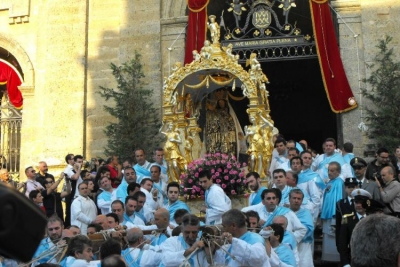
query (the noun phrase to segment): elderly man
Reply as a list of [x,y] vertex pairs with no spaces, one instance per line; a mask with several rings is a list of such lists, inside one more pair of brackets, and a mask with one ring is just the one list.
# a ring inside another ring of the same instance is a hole
[[339,261],[340,257],[336,249],[335,234],[334,226],[336,225],[335,216],[336,208],[336,204],[339,200],[343,198],[344,194],[344,183],[340,176],[341,170],[340,164],[336,162],[330,162],[328,168],[329,181],[325,190],[323,204],[321,212],[321,218],[323,226],[323,237],[322,256],[322,260],[331,261]]
[[381,214],[374,215],[368,216],[366,218],[361,220],[354,229],[350,243],[351,251],[351,267],[367,267],[376,266],[393,267],[400,266],[400,260],[399,256],[400,246],[400,220],[394,217]]
[[168,237],[172,235],[172,229],[168,226],[170,226],[170,217],[169,212],[165,208],[161,208],[156,211],[154,215],[154,222],[158,229],[162,231],[154,236],[152,239],[151,245],[155,246],[160,245],[168,239]]
[[76,225],[80,228],[83,235],[87,235],[87,226],[92,223],[94,223],[97,215],[97,207],[93,201],[88,197],[89,193],[87,183],[84,182],[78,185],[79,196],[72,201],[71,210],[71,224]]
[[162,253],[150,249],[146,249],[144,237],[142,230],[138,228],[133,228],[127,231],[127,240],[130,246],[122,252],[122,254],[126,262],[127,266],[155,267],[158,267],[161,261]]
[[385,210],[385,214],[394,215],[392,216],[400,217],[400,183],[395,180],[395,172],[393,166],[387,166],[381,169],[381,177],[384,184],[383,186],[376,176],[375,180],[378,185],[381,195],[381,199],[387,206]]
[[[47,237],[42,240],[39,245],[32,259],[37,259],[32,266],[35,266],[39,264],[48,262],[51,259],[50,263],[57,263],[57,260],[53,257],[56,252],[58,247],[62,247],[67,245],[66,241],[61,239],[62,237],[64,226],[63,222],[60,218],[54,215],[48,219],[47,228]],[[55,253],[48,253],[52,251]]]
[[226,239],[229,244],[224,246],[224,250],[218,248],[215,254],[214,263],[223,264],[234,267],[239,266],[250,266],[265,267],[270,266],[267,254],[265,248],[265,240],[259,235],[255,233],[247,231],[246,218],[242,212],[236,209],[233,209],[226,212],[222,215],[222,223],[224,231],[221,236]]
[[170,237],[161,245],[162,255],[162,264],[166,267],[174,267],[179,266],[185,261],[189,263],[193,267],[198,267],[209,266],[205,252],[208,250],[203,249],[205,245],[203,241],[198,240],[198,234],[200,230],[200,222],[196,215],[188,214],[183,217],[182,222],[182,235]]
[[290,193],[289,201],[290,203],[290,208],[296,215],[302,224],[306,227],[307,231],[306,235],[302,239],[297,248],[299,257],[299,267],[314,267],[313,260],[313,254],[312,249],[314,238],[314,226],[313,219],[312,215],[309,210],[302,208],[301,207],[304,196],[302,190],[298,189],[293,189]]

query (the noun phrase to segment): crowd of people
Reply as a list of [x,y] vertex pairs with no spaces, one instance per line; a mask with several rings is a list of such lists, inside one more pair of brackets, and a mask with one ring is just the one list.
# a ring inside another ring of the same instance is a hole
[[[130,157],[120,161],[117,155],[105,160],[92,159],[92,168],[86,169],[82,155],[68,154],[65,158],[67,166],[58,179],[49,173],[46,162],[39,162],[37,174],[33,166],[25,169],[27,182],[18,184],[13,182],[4,168],[0,173],[2,182],[19,190],[44,212],[48,218],[46,233],[29,265],[34,266],[155,266],[175,267],[180,266],[272,266],[313,267],[314,230],[321,227],[323,237],[322,260],[337,262],[342,266],[397,266],[400,239],[388,238],[389,246],[359,245],[368,242],[384,241],[382,235],[371,230],[379,222],[381,232],[387,231],[383,226],[389,223],[397,237],[395,225],[399,225],[400,205],[400,184],[398,180],[400,161],[400,148],[392,155],[386,148],[378,148],[375,159],[369,163],[352,153],[353,145],[347,142],[341,150],[337,149],[335,139],[327,138],[323,144],[323,154],[317,156],[307,148],[307,143],[303,140],[299,143],[278,137],[274,144],[275,148],[269,170],[272,183],[266,184],[257,172],[247,172],[246,177],[247,186],[252,192],[249,197],[248,205],[241,210],[232,208],[231,200],[220,187],[213,182],[212,173],[208,170],[198,170],[199,184],[205,191],[204,206],[200,209],[205,218],[192,214],[187,204],[179,199],[182,189],[180,183],[168,181],[167,168],[162,147],[153,151],[153,163],[147,161],[145,151],[139,148],[133,152],[136,165]],[[12,259],[2,259],[0,266],[16,266],[17,262]],[[58,193],[60,182],[64,182],[63,189]]]

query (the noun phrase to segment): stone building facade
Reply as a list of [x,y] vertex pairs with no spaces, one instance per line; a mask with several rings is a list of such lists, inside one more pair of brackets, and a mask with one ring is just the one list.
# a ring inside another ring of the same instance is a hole
[[[50,1],[32,0],[1,0],[0,5],[0,47],[6,50],[16,58],[21,67],[24,77],[24,83],[20,88],[24,98],[21,144],[21,170],[42,160],[47,161],[50,167],[64,166],[64,158],[67,153],[82,154],[86,157],[101,156],[106,140],[103,131],[106,122],[113,119],[103,110],[104,101],[97,92],[100,86],[113,87],[115,83],[109,65],[112,62],[118,65],[126,61],[135,50],[141,52],[144,65],[145,80],[154,91],[154,102],[161,107],[162,79],[170,74],[170,67],[174,62],[183,61],[185,42],[185,30],[187,22],[186,9],[186,0],[150,0],[146,1],[130,0],[91,0]],[[400,36],[396,29],[400,22],[400,3],[396,0],[381,1],[375,0],[332,0],[331,5],[338,12],[339,40],[343,62],[351,86],[359,105],[357,109],[341,115],[340,125],[339,129],[343,129],[343,141],[354,142],[356,154],[362,154],[369,141],[357,127],[362,120],[362,111],[367,102],[361,98],[359,88],[366,85],[359,81],[369,75],[365,64],[371,62],[377,50],[374,45],[386,34],[392,36],[397,55],[400,55]],[[212,11],[213,1],[210,1],[209,15]]]

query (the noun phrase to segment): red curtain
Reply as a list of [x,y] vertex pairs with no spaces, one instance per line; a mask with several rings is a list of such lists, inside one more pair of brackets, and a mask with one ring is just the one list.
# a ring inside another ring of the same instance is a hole
[[7,62],[0,60],[0,84],[6,84],[8,94],[10,102],[18,109],[22,108],[23,104],[23,98],[21,93],[19,89],[18,88],[22,83],[22,82],[18,74],[11,65]]
[[310,4],[312,21],[321,72],[325,89],[332,111],[336,113],[346,112],[357,107],[357,104],[355,100],[346,76],[341,59],[330,10],[327,0],[309,0]]
[[186,40],[186,44],[184,64],[191,63],[193,60],[193,53],[192,55],[193,50],[200,51],[204,44],[206,38],[207,26],[207,6],[210,0],[187,0],[188,7],[189,9],[188,24]]

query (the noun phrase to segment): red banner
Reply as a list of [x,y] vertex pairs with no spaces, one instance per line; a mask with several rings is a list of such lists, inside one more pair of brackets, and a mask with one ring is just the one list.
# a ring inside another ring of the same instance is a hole
[[19,89],[18,88],[22,83],[22,79],[18,73],[12,65],[6,61],[0,59],[0,84],[6,84],[8,94],[10,102],[18,109],[22,108],[23,102],[23,98],[21,93]]
[[349,111],[357,107],[357,104],[347,79],[343,66],[335,33],[329,5],[327,0],[309,0],[311,10],[311,14],[314,32],[321,72],[324,85],[331,108],[333,112],[338,113]]
[[187,0],[188,8],[189,8],[188,25],[187,31],[186,42],[185,55],[184,64],[191,63],[193,60],[193,53],[192,55],[193,50],[200,51],[204,44],[206,38],[207,26],[207,6],[210,0]]

